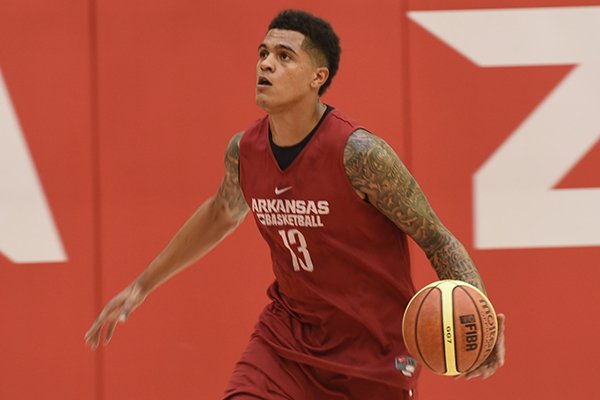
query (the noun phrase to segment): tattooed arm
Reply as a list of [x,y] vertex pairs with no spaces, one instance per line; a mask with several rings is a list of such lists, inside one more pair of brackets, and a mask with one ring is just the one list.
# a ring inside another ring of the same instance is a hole
[[106,345],[110,340],[118,321],[125,322],[131,312],[141,304],[147,296],[161,284],[199,259],[208,252],[241,223],[248,211],[248,207],[242,194],[240,186],[238,169],[239,163],[239,141],[244,133],[239,133],[233,137],[228,146],[225,157],[225,174],[222,182],[216,194],[203,203],[176,234],[167,246],[135,281],[118,294],[107,304],[85,336],[86,341],[94,350],[98,346],[104,327],[108,326],[104,341]]
[[423,249],[440,279],[455,279],[467,282],[485,291],[484,285],[474,264],[463,245],[452,235],[435,214],[417,183],[396,154],[383,139],[377,137],[364,130],[358,130],[350,136],[345,148],[344,157],[345,168],[350,181],[360,197],[367,200],[405,232]]
[[[425,252],[440,279],[457,279],[473,284],[485,293],[485,289],[479,273],[463,245],[445,228],[431,208],[419,186],[395,153],[383,140],[363,130],[358,130],[351,135],[345,148],[344,159],[346,172],[353,186],[361,198],[366,199],[400,228],[414,239]],[[467,379],[478,377],[486,378],[492,375],[504,364],[505,354],[504,336],[505,316],[498,313],[498,337],[494,350],[488,359],[481,366],[465,375]]]

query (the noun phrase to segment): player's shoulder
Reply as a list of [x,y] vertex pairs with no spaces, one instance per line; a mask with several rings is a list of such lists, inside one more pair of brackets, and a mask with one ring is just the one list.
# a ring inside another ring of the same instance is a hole
[[256,138],[261,136],[268,128],[268,115],[265,115],[255,120],[248,126],[244,129],[243,133],[240,137],[240,141],[243,135],[247,140],[252,140]]
[[380,137],[363,128],[358,128],[350,134],[347,140],[345,148],[345,157],[346,159],[349,155],[362,156],[366,155],[373,150],[387,145],[387,143]]
[[268,115],[266,115],[254,121],[245,129],[234,134],[229,143],[228,147],[228,151],[237,151],[239,156],[239,149],[243,147],[247,147],[253,143],[260,141],[260,139],[268,130]]
[[229,142],[229,143],[228,147],[233,145],[239,147],[239,143],[244,135],[245,133],[245,131],[239,131],[232,136]]
[[227,148],[225,154],[227,159],[232,161],[239,159],[240,145],[240,141],[244,135],[245,131],[240,131],[233,135],[228,143]]
[[362,124],[355,119],[350,117],[346,114],[337,108],[328,105],[328,109],[327,116],[323,124],[328,126],[334,130],[347,133],[349,131],[351,132],[359,128],[363,128]]

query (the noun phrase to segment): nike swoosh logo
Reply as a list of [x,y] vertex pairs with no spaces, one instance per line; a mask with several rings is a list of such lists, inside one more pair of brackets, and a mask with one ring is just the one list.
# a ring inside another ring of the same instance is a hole
[[292,189],[292,186],[290,186],[280,189],[276,187],[275,190],[275,194],[278,195],[279,195],[288,191]]

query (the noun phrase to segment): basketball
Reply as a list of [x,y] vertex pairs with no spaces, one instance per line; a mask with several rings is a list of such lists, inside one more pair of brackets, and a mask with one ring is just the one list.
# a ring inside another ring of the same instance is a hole
[[403,337],[409,353],[419,362],[430,370],[437,374],[453,376],[470,372],[482,364],[492,352],[497,338],[497,318],[491,302],[479,289],[465,282],[453,280],[441,280],[428,285],[416,293],[407,306],[403,320]]

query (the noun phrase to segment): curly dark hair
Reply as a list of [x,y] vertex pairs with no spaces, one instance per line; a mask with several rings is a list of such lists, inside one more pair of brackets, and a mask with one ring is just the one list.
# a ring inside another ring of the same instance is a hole
[[279,29],[296,31],[303,34],[306,38],[303,45],[310,50],[317,50],[324,57],[326,66],[329,70],[329,75],[328,79],[321,87],[318,95],[322,95],[330,85],[333,78],[338,71],[341,51],[338,37],[329,23],[322,19],[304,11],[287,9],[281,12],[271,21],[268,29]]

